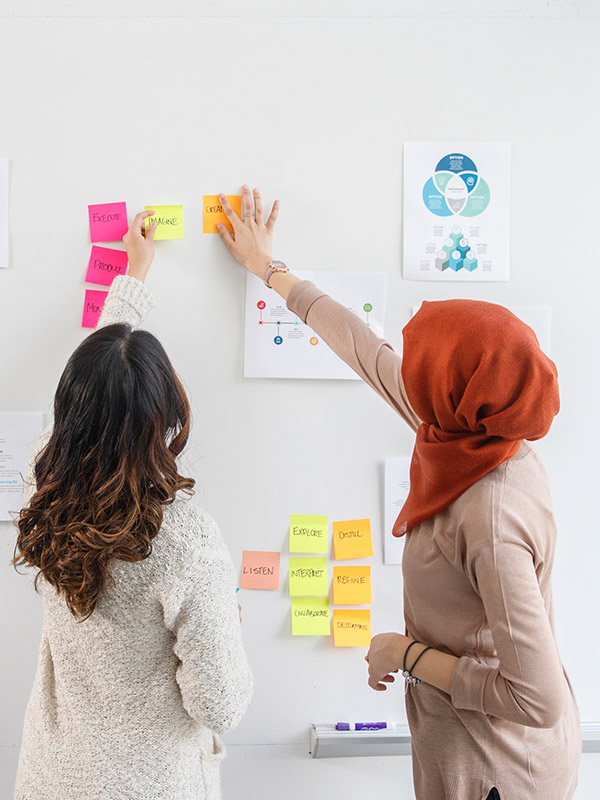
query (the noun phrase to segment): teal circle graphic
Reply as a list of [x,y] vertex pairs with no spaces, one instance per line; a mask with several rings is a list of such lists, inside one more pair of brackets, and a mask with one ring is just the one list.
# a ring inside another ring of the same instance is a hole
[[428,179],[423,188],[422,195],[423,201],[427,209],[436,216],[443,217],[458,215],[466,217],[474,217],[479,215],[488,207],[490,200],[490,192],[489,185],[479,174],[475,163],[470,157],[462,153],[449,153],[438,161],[433,176]]

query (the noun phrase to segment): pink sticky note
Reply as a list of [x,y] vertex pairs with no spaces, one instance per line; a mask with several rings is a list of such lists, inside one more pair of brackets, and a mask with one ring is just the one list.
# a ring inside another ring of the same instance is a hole
[[96,328],[97,324],[105,303],[108,292],[100,290],[86,290],[85,295],[83,312],[82,327],[92,328]]
[[128,261],[126,251],[100,247],[93,244],[87,272],[85,280],[89,283],[107,285],[111,285],[115,277],[126,274]]
[[275,590],[279,588],[280,557],[280,552],[262,551],[243,551],[241,574],[241,588]]
[[92,205],[88,205],[89,215],[91,242],[119,241],[127,232],[128,228],[126,204],[124,201],[120,203],[113,203]]

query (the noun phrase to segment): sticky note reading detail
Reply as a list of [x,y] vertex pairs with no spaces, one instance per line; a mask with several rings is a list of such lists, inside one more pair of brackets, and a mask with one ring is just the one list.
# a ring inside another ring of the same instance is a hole
[[360,520],[354,520],[333,522],[333,534],[335,554],[336,560],[369,557],[373,555],[372,543],[370,525],[370,519],[364,519]]
[[268,551],[243,551],[241,574],[241,587],[249,589],[275,590],[279,588],[280,560],[280,553]]
[[301,597],[299,598],[292,598],[291,619],[293,636],[310,635],[315,635],[326,636],[330,635],[330,620],[329,601],[327,597]]
[[333,602],[338,605],[367,604],[371,603],[371,566],[334,566],[333,571]]
[[91,328],[96,328],[105,303],[108,292],[97,290],[86,290],[85,295],[82,323],[82,327]]
[[290,596],[328,596],[327,563],[326,558],[316,557],[318,558],[289,558],[289,586]]
[[333,614],[333,623],[334,643],[336,647],[354,646],[369,647],[371,639],[370,609],[334,609]]
[[116,241],[121,240],[128,230],[126,203],[114,203],[91,205],[88,206],[91,242],[95,242]]
[[[217,226],[218,222],[224,224],[230,232],[233,232],[233,228],[221,206],[218,195],[209,195],[203,197],[203,233],[218,233]],[[226,195],[227,199],[236,213],[241,217],[241,196],[232,196]]]
[[147,229],[151,223],[156,223],[155,240],[178,239],[183,238],[183,209],[182,205],[145,205],[145,211],[154,210],[155,214],[145,219],[145,228]]
[[328,519],[327,515],[290,515],[290,523],[289,542],[290,552],[297,553],[327,553]]
[[116,276],[126,274],[128,261],[126,251],[101,247],[94,245],[92,248],[86,276],[86,282],[104,285],[111,285]]

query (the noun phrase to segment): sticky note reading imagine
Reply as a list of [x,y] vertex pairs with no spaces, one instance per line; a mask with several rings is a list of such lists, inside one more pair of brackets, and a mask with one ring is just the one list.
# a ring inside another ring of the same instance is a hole
[[297,598],[292,598],[291,619],[292,629],[292,636],[311,635],[315,635],[326,636],[330,635],[330,620],[329,601],[327,597],[301,597]]
[[91,243],[95,242],[116,241],[121,240],[128,230],[127,211],[125,202],[115,203],[88,205]]
[[359,520],[354,520],[333,522],[333,534],[335,554],[336,560],[369,557],[373,555],[372,543],[370,525],[370,519],[363,519]]
[[[203,197],[203,233],[218,233],[217,228],[217,223],[222,223],[228,228],[230,232],[233,232],[233,228],[221,206],[218,195],[208,195]],[[236,213],[241,217],[241,196],[237,195],[233,196],[226,195],[227,199]]]
[[108,292],[99,290],[86,290],[85,295],[82,323],[82,327],[91,328],[96,328],[105,303]]
[[355,646],[366,647],[370,646],[371,634],[370,609],[334,609],[333,614],[333,623],[334,643],[336,647],[350,647]]
[[315,558],[289,558],[289,588],[290,596],[328,596],[327,563],[326,557],[317,557]]
[[85,282],[106,285],[111,285],[116,276],[126,274],[128,261],[126,251],[93,245],[86,275]]
[[268,551],[243,551],[241,574],[241,587],[249,589],[277,590],[279,586],[280,562],[280,553]]
[[327,515],[291,515],[290,520],[289,543],[290,552],[297,553],[327,553],[328,519]]
[[333,601],[335,605],[371,604],[371,566],[334,566],[333,571]]
[[155,240],[178,239],[183,238],[183,209],[182,205],[145,205],[145,211],[154,210],[155,214],[145,219],[145,229],[152,223],[156,223]]

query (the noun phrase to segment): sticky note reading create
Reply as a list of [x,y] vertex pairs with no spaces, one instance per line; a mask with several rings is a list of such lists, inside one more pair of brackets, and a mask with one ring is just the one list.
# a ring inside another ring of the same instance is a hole
[[334,643],[336,647],[351,646],[369,647],[371,639],[370,609],[334,609],[333,614],[333,623]]
[[116,241],[121,240],[128,230],[126,203],[114,203],[91,205],[88,206],[91,242],[95,242]]
[[333,571],[333,602],[338,605],[371,604],[371,566],[334,566]]
[[330,635],[330,620],[329,601],[327,597],[301,597],[299,598],[292,598],[291,619],[293,636],[310,635],[315,635],[326,636]]
[[85,282],[106,285],[111,285],[116,276],[126,274],[128,261],[126,251],[101,247],[93,245],[86,275]]
[[99,319],[107,297],[108,291],[92,290],[86,290],[85,295],[82,323],[82,327],[92,328],[96,328]]
[[327,515],[290,515],[290,521],[289,542],[290,552],[297,553],[327,553],[328,519]]
[[249,589],[275,590],[279,588],[280,560],[280,553],[268,551],[243,551],[241,574],[241,587]]
[[[232,234],[233,228],[221,206],[218,195],[205,195],[203,198],[203,233],[218,233],[216,224],[221,223],[225,225]],[[241,217],[241,196],[237,195],[233,196],[226,195],[227,199],[236,213]]]
[[336,560],[369,557],[373,555],[370,525],[370,519],[363,519],[361,520],[354,520],[333,522],[333,534],[335,554]]
[[289,586],[290,596],[328,596],[327,563],[326,557],[317,557],[315,558],[289,558]]
[[145,229],[152,223],[156,223],[155,240],[178,239],[183,238],[183,209],[182,205],[145,205],[145,211],[154,210],[155,214],[145,219]]

